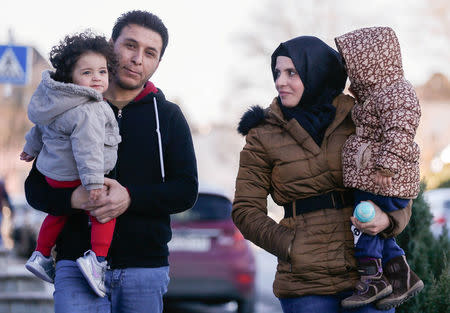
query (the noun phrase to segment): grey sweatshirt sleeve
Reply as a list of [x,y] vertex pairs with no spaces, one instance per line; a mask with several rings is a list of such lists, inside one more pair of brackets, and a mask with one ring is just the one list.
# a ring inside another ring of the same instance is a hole
[[71,125],[71,132],[70,139],[73,153],[76,163],[81,182],[86,189],[89,190],[102,188],[104,181],[104,159],[103,152],[105,137],[105,116],[102,111],[98,109],[99,107],[94,104],[90,104],[81,107],[76,110],[72,110],[64,117],[67,123]]
[[30,130],[25,136],[26,142],[25,147],[24,145],[23,151],[29,155],[36,157],[37,157],[42,148],[43,144],[42,139],[42,133],[39,128],[38,126],[33,126]]

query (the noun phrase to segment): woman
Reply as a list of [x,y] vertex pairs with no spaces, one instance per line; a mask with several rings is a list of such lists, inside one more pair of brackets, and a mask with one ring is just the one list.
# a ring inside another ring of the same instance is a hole
[[[347,77],[339,54],[316,37],[303,36],[281,43],[272,56],[272,71],[278,95],[268,109],[254,108],[245,114],[240,123],[239,130],[246,138],[246,144],[241,153],[232,215],[234,222],[247,239],[278,257],[278,263],[274,286],[274,294],[279,298],[284,312],[347,312],[340,307],[340,301],[351,293],[359,278],[353,252],[353,235],[349,230],[351,221],[363,232],[374,235],[394,236],[403,230],[410,218],[410,207],[387,214],[376,207],[376,218],[370,222],[361,224],[352,217],[353,201],[352,194],[343,187],[342,176],[341,151],[346,138],[355,131],[350,115],[354,101],[352,97],[341,94]],[[278,224],[267,216],[267,197],[269,193],[278,205],[284,206],[285,216]],[[366,306],[350,312],[381,312],[372,307]],[[361,268],[365,271],[374,270],[370,268]]]

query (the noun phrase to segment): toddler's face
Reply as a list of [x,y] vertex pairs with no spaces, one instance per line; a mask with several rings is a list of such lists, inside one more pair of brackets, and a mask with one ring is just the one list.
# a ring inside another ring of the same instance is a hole
[[86,52],[80,56],[74,67],[72,74],[72,82],[78,85],[92,88],[96,90],[101,93],[105,92],[107,90],[109,82],[108,78],[108,74],[107,63],[106,59],[103,55],[93,52]]

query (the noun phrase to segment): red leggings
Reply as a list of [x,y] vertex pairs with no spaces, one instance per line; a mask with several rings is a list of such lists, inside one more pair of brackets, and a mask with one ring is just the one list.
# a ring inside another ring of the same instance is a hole
[[[37,242],[36,250],[40,252],[45,256],[49,256],[53,247],[69,216],[57,216],[47,215],[41,226]],[[111,243],[115,227],[116,219],[114,219],[106,223],[99,223],[95,217],[89,216],[91,223],[91,246],[96,255],[106,257]],[[81,184],[80,180],[67,182],[54,180],[47,177],[46,179],[50,186],[54,188],[73,188],[78,186]]]

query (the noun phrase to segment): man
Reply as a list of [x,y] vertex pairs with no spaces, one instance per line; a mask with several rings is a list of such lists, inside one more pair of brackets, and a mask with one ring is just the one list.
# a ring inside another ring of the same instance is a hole
[[[33,167],[25,183],[27,200],[35,208],[53,215],[70,215],[67,224],[58,239],[56,247],[57,257],[55,284],[55,312],[128,312],[162,312],[162,296],[167,290],[168,280],[168,251],[167,242],[171,239],[170,215],[190,208],[195,203],[198,185],[195,155],[188,125],[178,106],[166,100],[163,94],[149,80],[158,67],[168,42],[168,30],[157,16],[145,11],[131,11],[120,16],[113,29],[111,41],[118,59],[118,66],[105,97],[111,105],[118,121],[122,139],[118,151],[118,160],[112,175],[115,179],[105,179],[107,191],[100,199],[93,203],[88,202],[87,192],[81,186],[76,189],[53,189],[48,186],[43,176]],[[115,232],[108,256],[109,268],[105,277],[106,297],[97,297],[86,282],[74,261],[90,248],[89,232],[87,215],[81,210],[86,210],[99,221],[103,223],[117,217]]]

